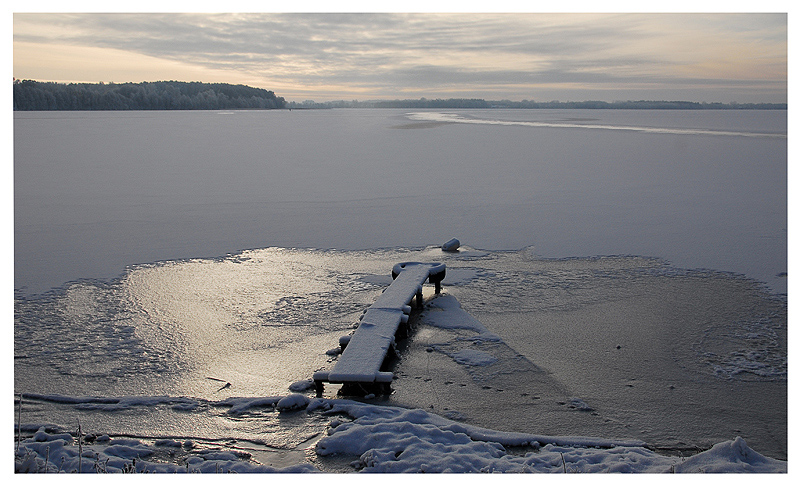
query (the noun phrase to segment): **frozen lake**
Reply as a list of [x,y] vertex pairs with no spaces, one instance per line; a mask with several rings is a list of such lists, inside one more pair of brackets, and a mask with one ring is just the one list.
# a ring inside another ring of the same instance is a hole
[[244,111],[240,112],[105,112],[15,113],[15,288],[36,294],[77,278],[110,278],[119,275],[126,265],[190,257],[213,257],[250,248],[279,247],[358,249],[425,246],[455,237],[477,249],[514,250],[532,246],[541,257],[572,257],[623,254],[659,257],[685,268],[704,268],[741,273],[768,284],[776,292],[786,292],[787,208],[786,111],[492,110],[418,114],[400,110]]
[[[322,470],[348,470],[348,466],[308,456],[331,418],[314,414],[290,416],[256,408],[240,416],[224,412],[237,397],[286,396],[290,384],[332,364],[328,352],[389,283],[391,267],[401,261],[446,261],[445,298],[431,302],[396,366],[395,393],[377,403],[421,408],[471,426],[524,433],[633,439],[673,454],[689,454],[741,435],[758,452],[784,460],[787,454],[786,197],[786,112],[549,111],[472,111],[332,110],[328,111],[15,113],[15,392],[27,394],[22,423],[74,425],[75,416],[94,431],[148,438],[190,437],[207,447],[245,443],[260,463],[281,466],[310,461]],[[451,314],[484,330],[479,339],[468,330],[440,325]],[[455,236],[464,244],[460,252],[444,254],[437,245]],[[457,315],[456,301],[470,316]]]

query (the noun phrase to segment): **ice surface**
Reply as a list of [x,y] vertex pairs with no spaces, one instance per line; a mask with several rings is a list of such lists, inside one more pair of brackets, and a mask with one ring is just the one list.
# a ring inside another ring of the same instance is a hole
[[[468,247],[449,255],[435,245],[428,248],[358,251],[262,249],[215,259],[201,259],[136,266],[118,283],[76,282],[61,292],[18,300],[15,310],[15,391],[26,394],[22,423],[71,424],[76,416],[102,434],[147,437],[227,437],[263,441],[289,450],[324,429],[323,418],[313,414],[277,418],[277,404],[292,383],[307,383],[315,371],[332,367],[327,350],[349,331],[391,281],[363,277],[382,275],[397,261],[442,259],[458,285],[445,285],[445,293],[427,303],[395,369],[394,391],[385,404],[424,409],[472,426],[540,435],[634,439],[673,453],[693,454],[739,435],[763,455],[786,458],[786,303],[745,278],[725,273],[679,269],[657,259],[634,257],[540,259],[530,249],[518,252],[478,252]],[[720,373],[718,367],[735,365],[737,356],[748,357],[736,373]],[[424,293],[430,299],[434,289],[426,284]],[[308,406],[320,411],[321,402],[311,401]],[[262,464],[287,465],[284,460]]]
[[[233,415],[240,415],[249,412],[254,408],[267,407],[275,407],[280,401],[285,399],[287,397],[277,396],[273,396],[271,397],[257,397],[253,398],[249,397],[231,397],[215,403],[219,406],[229,406],[228,414]],[[289,405],[294,404],[296,399],[292,398],[283,403]]]
[[[786,290],[786,112],[466,111],[424,130],[392,130],[409,119],[403,111],[322,110],[299,113],[236,112],[222,118],[209,113],[15,113],[15,233],[14,390],[37,397],[22,410],[24,423],[70,423],[77,415],[110,435],[221,437],[262,440],[290,451],[324,428],[317,413],[292,412],[278,420],[276,406],[289,384],[305,380],[334,359],[326,353],[391,282],[385,268],[398,261],[446,259],[448,299],[424,312],[444,316],[438,324],[420,329],[398,371],[395,400],[475,425],[557,434],[633,437],[672,451],[695,452],[740,436],[762,454],[786,458],[787,302],[758,287],[760,281],[779,293]],[[460,365],[454,356],[478,356],[477,351],[498,359],[480,366]],[[444,253],[438,243],[455,234],[465,243],[458,252]],[[586,464],[600,464],[611,456],[584,457]],[[461,407],[460,394],[473,399],[473,408]],[[311,422],[295,429],[291,424],[299,415]],[[727,461],[739,460],[731,444]]]
[[497,358],[490,354],[482,351],[476,350],[464,349],[452,354],[452,358],[458,363],[470,366],[486,366],[497,362]]
[[[754,277],[782,293],[786,287],[787,152],[785,111],[725,110],[457,110],[449,118],[472,121],[421,130],[392,130],[408,113],[401,110],[307,110],[302,113],[240,112],[222,117],[203,112],[14,113],[15,287],[26,293],[41,293],[75,279],[117,277],[128,265],[183,258],[210,257],[264,246],[354,249],[423,246],[454,235],[475,249],[516,250],[533,244],[545,258],[625,254],[662,257],[682,267],[732,271]],[[588,129],[587,125],[622,129]],[[715,136],[722,131],[743,135]]]
[[457,112],[415,112],[407,114],[410,119],[420,121],[454,123],[484,125],[518,126],[536,128],[583,129],[630,131],[646,133],[678,135],[694,135],[769,138],[785,139],[787,134],[751,131],[733,131],[714,129],[690,129],[684,128],[623,125],[598,124],[585,121],[581,123],[529,121],[518,121],[472,117],[463,115]]

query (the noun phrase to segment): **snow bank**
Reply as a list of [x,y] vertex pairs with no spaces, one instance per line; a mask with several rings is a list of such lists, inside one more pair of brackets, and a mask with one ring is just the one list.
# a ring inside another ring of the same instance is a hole
[[[359,456],[353,465],[365,472],[439,472],[444,473],[509,472],[635,472],[654,473],[677,472],[745,472],[778,473],[787,471],[787,463],[762,456],[749,448],[741,438],[719,444],[710,450],[685,460],[657,454],[636,441],[619,441],[573,437],[551,437],[493,431],[457,423],[425,411],[373,406],[337,400],[332,411],[343,411],[356,419],[351,422],[333,421],[327,437],[322,438],[316,445],[317,454],[323,456],[336,454]],[[528,447],[530,451],[523,455],[509,453],[505,447]]]
[[[240,413],[251,408],[263,406],[279,407],[282,402],[290,409],[306,406],[306,410],[296,413],[336,415],[329,424],[328,435],[318,441],[314,449],[318,456],[352,456],[354,468],[364,472],[553,472],[607,472],[680,473],[718,472],[787,473],[787,462],[771,459],[754,451],[740,438],[717,444],[711,449],[686,459],[661,455],[646,448],[644,443],[634,440],[621,441],[586,437],[560,437],[496,431],[459,423],[423,410],[381,406],[347,400],[309,399],[303,395],[293,394],[286,397],[234,398],[213,404],[232,407],[230,413]],[[256,463],[245,450],[197,449],[192,441],[169,438],[142,440],[90,434],[79,436],[50,426],[23,429],[35,432],[15,448],[15,472],[82,472],[86,473],[137,472],[173,473],[184,472],[216,473],[221,472],[257,473],[275,472],[294,473],[318,472],[317,468],[306,462],[282,468],[269,467]]]
[[15,452],[15,473],[57,473],[61,472],[102,473],[268,473],[276,472],[293,473],[318,472],[311,464],[299,464],[280,469],[250,462],[248,453],[229,451],[205,451],[189,456],[183,464],[158,462],[150,459],[161,448],[179,449],[183,447],[187,449],[191,448],[190,440],[182,444],[176,441],[157,441],[151,445],[135,439],[95,439],[90,443],[83,442],[91,440],[88,436],[82,439],[80,444],[68,433],[47,433],[43,427],[30,439],[25,440]]

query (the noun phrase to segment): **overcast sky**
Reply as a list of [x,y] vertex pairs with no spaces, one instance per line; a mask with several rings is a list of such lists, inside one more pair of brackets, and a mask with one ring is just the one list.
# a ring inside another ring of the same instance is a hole
[[523,100],[683,100],[707,102],[787,102],[787,14],[549,14],[527,13],[501,14],[386,14],[332,13],[260,14],[82,13],[15,13],[13,17],[13,76],[18,79],[67,82],[131,82],[169,80],[234,83],[269,89],[290,101],[356,99],[448,98],[453,97]]

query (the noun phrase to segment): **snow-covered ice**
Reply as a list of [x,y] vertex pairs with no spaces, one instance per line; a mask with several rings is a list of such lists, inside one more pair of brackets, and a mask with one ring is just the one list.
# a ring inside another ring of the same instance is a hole
[[490,354],[479,350],[463,349],[452,354],[452,357],[457,363],[472,366],[485,366],[497,362],[497,358]]
[[[162,440],[149,443],[136,439],[83,435],[76,437],[69,433],[52,431],[43,426],[32,437],[21,442],[15,450],[15,473],[22,473],[196,473],[272,473],[276,472],[291,473],[317,472],[311,464],[298,464],[281,469],[249,462],[249,454],[230,451],[200,451],[192,453],[193,446],[191,441],[182,442],[171,440]],[[183,464],[165,461],[157,456],[164,455],[173,457],[183,452],[186,457]]]
[[[408,410],[342,402],[333,404],[333,411],[344,410],[355,420],[348,422],[336,422],[327,435],[316,444],[316,452],[321,455],[341,454],[359,457],[355,466],[366,472],[438,472],[442,473],[543,472],[633,472],[656,473],[681,472],[786,472],[786,463],[765,457],[750,449],[741,437],[722,443],[685,461],[681,458],[662,456],[633,441],[614,441],[576,437],[551,437],[493,431],[464,425],[421,410]],[[525,449],[512,454],[508,449],[513,447]]]
[[[534,244],[542,256],[561,257],[625,254],[658,256],[683,267],[734,271],[759,279],[780,293],[786,290],[787,115],[783,110],[460,110],[422,113],[376,110],[309,110],[299,113],[241,111],[222,117],[206,112],[65,112],[14,113],[15,287],[35,294],[78,278],[112,278],[129,264],[206,256],[265,246],[354,249],[421,246],[456,236],[462,243],[485,250],[515,250]],[[447,121],[443,124],[408,119],[422,117]],[[395,130],[408,123],[428,129]],[[268,139],[254,133],[271,133]]]
[[[306,411],[292,412],[302,414],[324,414],[332,417],[326,436],[316,442],[313,451],[322,458],[333,456],[352,457],[352,468],[363,472],[496,473],[544,472],[549,473],[601,472],[676,473],[723,472],[776,473],[787,472],[787,463],[765,457],[753,450],[739,437],[718,444],[709,450],[687,458],[657,454],[638,441],[619,441],[579,437],[558,437],[495,431],[467,425],[418,409],[413,410],[342,400],[305,399]],[[66,472],[103,473],[122,472],[189,473],[193,472],[216,473],[226,472],[255,473],[279,472],[290,473],[316,472],[321,470],[309,463],[301,463],[280,468],[265,466],[251,460],[251,454],[240,450],[196,449],[193,441],[163,440],[151,441],[71,433],[42,425],[15,447],[15,472]],[[276,403],[274,398],[264,400],[254,399],[238,401],[238,414],[246,407]],[[294,395],[278,398],[277,404],[287,399],[298,404]]]
[[669,127],[618,125],[591,123],[584,122],[578,123],[564,121],[560,122],[523,121],[492,119],[464,116],[455,112],[443,112],[430,111],[408,113],[409,119],[426,122],[452,123],[481,125],[518,126],[536,128],[585,129],[620,131],[628,131],[658,134],[685,135],[697,135],[783,139],[787,138],[785,134],[775,133],[705,129],[693,129]]

